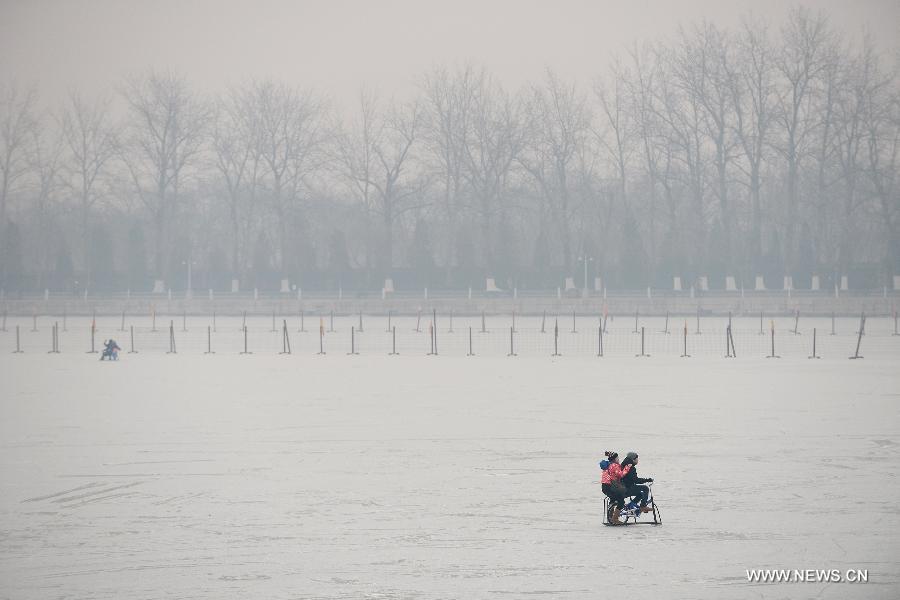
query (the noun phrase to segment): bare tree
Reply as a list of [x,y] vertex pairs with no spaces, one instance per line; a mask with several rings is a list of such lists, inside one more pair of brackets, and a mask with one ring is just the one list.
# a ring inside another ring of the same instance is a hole
[[72,92],[69,96],[67,105],[61,117],[61,129],[67,152],[66,160],[67,182],[77,197],[81,218],[81,233],[85,286],[90,287],[92,280],[90,255],[91,236],[90,227],[90,212],[100,196],[98,188],[102,178],[109,169],[109,163],[118,151],[114,127],[111,120],[109,99],[102,99],[92,104],[87,103],[78,93]]
[[279,248],[278,267],[283,276],[286,270],[286,260],[289,254],[289,221],[296,216],[294,212],[301,199],[301,192],[309,187],[308,179],[326,160],[325,145],[330,135],[325,126],[327,114],[324,102],[312,91],[295,88],[265,80],[252,85],[252,100],[260,135],[259,145],[261,162],[265,167],[270,201],[277,224]]
[[[636,208],[629,203],[629,189],[630,165],[637,148],[638,141],[636,119],[631,98],[629,97],[628,70],[619,58],[615,57],[610,64],[608,80],[597,80],[593,88],[599,106],[600,120],[599,128],[594,128],[594,135],[599,147],[603,150],[612,165],[617,191],[614,202],[610,204],[609,216],[618,213],[620,222],[634,223]],[[652,203],[654,197],[651,191],[648,209],[650,219],[651,261],[655,258],[654,238],[655,230],[655,208]]]
[[877,200],[875,212],[882,227],[883,236],[884,265],[889,275],[900,272],[900,187],[898,183],[898,172],[900,168],[900,104],[900,94],[896,86],[897,72],[882,73],[877,64],[872,66],[872,84],[865,89],[864,106],[864,136],[865,172]]
[[729,75],[731,59],[728,54],[729,43],[724,32],[708,22],[704,22],[689,33],[683,30],[673,63],[677,83],[692,102],[700,107],[700,134],[711,141],[714,152],[712,161],[716,175],[715,184],[712,188],[718,200],[718,219],[722,227],[724,256],[714,257],[723,264],[730,266],[734,219],[729,201],[729,168],[734,156],[735,141],[732,136],[733,90]]
[[680,182],[680,187],[685,188],[689,201],[688,210],[682,212],[686,234],[690,244],[687,250],[691,258],[691,267],[696,271],[705,253],[706,215],[704,200],[706,185],[706,167],[703,156],[704,138],[702,131],[703,108],[696,94],[687,93],[679,82],[672,65],[673,58],[664,46],[656,49],[656,62],[659,66],[657,85],[653,88],[656,99],[651,105],[663,132],[660,143],[665,149],[667,172],[671,173],[671,179]]
[[155,235],[154,268],[157,276],[167,280],[171,235],[170,229],[178,206],[179,192],[189,168],[195,165],[202,150],[209,112],[207,108],[190,90],[185,80],[175,74],[152,72],[143,77],[128,79],[121,91],[130,112],[121,155],[128,169],[136,194],[152,219]]
[[245,88],[233,88],[217,100],[212,137],[214,160],[215,167],[225,186],[229,221],[231,228],[231,269],[233,277],[239,277],[243,270],[242,250],[248,242],[255,211],[257,191],[259,182],[262,156],[261,148],[262,138],[258,116],[253,106],[252,91]]
[[798,7],[790,12],[788,19],[781,32],[781,46],[776,55],[775,65],[782,82],[778,89],[776,119],[780,126],[779,138],[774,145],[787,163],[786,187],[787,191],[786,201],[784,254],[787,270],[791,270],[794,261],[796,232],[798,220],[800,166],[811,142],[811,134],[819,124],[813,100],[817,92],[816,86],[820,77],[828,65],[827,59],[834,54],[828,48],[835,42],[826,17],[821,13],[814,14],[804,7]]
[[762,203],[761,199],[762,179],[761,171],[767,147],[775,100],[774,61],[773,50],[765,21],[743,18],[737,38],[737,57],[728,67],[729,75],[728,79],[735,118],[733,128],[744,156],[745,163],[738,163],[744,170],[749,191],[751,216],[750,254],[758,269],[762,252]]
[[51,240],[51,215],[57,206],[56,197],[60,184],[60,173],[62,169],[62,157],[64,143],[57,130],[36,126],[32,131],[33,138],[29,148],[29,167],[34,177],[36,190],[33,195],[34,208],[37,222],[34,256],[39,276],[37,281],[39,288],[49,287],[50,261],[55,245]]
[[459,204],[464,180],[465,157],[473,108],[479,88],[483,87],[486,74],[483,68],[477,68],[471,64],[466,64],[453,72],[443,67],[438,67],[421,78],[420,87],[424,95],[423,110],[423,142],[435,162],[437,174],[442,186],[441,205],[447,233],[444,255],[445,279],[449,278],[454,255],[454,241],[460,210]]
[[6,281],[7,224],[9,201],[29,169],[28,144],[33,139],[36,121],[34,112],[36,108],[37,94],[34,89],[21,90],[14,84],[0,85],[0,256],[0,285]]
[[561,239],[564,264],[567,270],[574,268],[571,236],[571,186],[569,181],[580,147],[586,142],[590,125],[590,112],[586,100],[573,84],[564,83],[553,71],[548,71],[543,83],[532,88],[528,105],[529,139],[528,151],[521,153],[518,158],[521,165],[530,173],[540,190],[540,196],[547,205]]
[[462,147],[463,175],[471,191],[480,223],[482,248],[486,266],[490,267],[494,264],[495,248],[493,221],[500,209],[500,204],[515,161],[519,157],[523,147],[525,135],[521,102],[507,93],[492,79],[486,76],[480,79],[475,90],[469,121],[470,128],[467,141]]
[[[670,240],[677,229],[677,205],[669,176],[671,163],[669,149],[669,145],[665,143],[664,126],[656,114],[658,110],[655,89],[657,82],[659,66],[652,59],[652,54],[646,49],[640,49],[635,46],[630,51],[631,67],[622,74],[628,75],[622,81],[627,93],[628,110],[632,116],[636,148],[647,177],[648,202],[651,214],[656,214],[657,189],[661,186],[664,192],[664,203],[669,223]],[[655,236],[655,222],[650,227],[651,258],[656,259]]]
[[393,267],[393,241],[395,224],[405,212],[423,207],[425,181],[412,170],[412,150],[419,136],[422,118],[420,106],[416,103],[404,105],[394,101],[382,109],[374,95],[362,94],[360,108],[361,114],[354,129],[341,133],[339,152],[344,175],[356,191],[358,200],[364,203],[367,212],[380,218],[382,226],[379,265],[383,274],[389,274]]

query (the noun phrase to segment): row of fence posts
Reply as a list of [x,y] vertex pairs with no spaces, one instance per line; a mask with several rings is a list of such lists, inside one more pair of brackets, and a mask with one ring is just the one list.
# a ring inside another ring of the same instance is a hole
[[[794,327],[792,331],[793,335],[799,335],[799,323],[800,313],[799,309],[794,312]],[[900,329],[898,329],[898,311],[893,309],[894,330],[892,335],[900,337]],[[698,305],[696,316],[696,329],[695,334],[701,334],[700,322],[701,316],[701,310]],[[299,312],[300,324],[299,332],[305,332],[305,314],[302,308]],[[156,310],[151,308],[151,331],[156,332]],[[0,331],[7,332],[7,311],[4,309]],[[329,333],[334,333],[334,310],[329,312]],[[481,311],[481,333],[487,333],[485,312]],[[122,311],[119,331],[125,332],[126,311]],[[759,335],[764,335],[764,312],[760,310],[760,322]],[[669,334],[669,310],[665,316],[665,323],[664,328],[660,333]],[[639,326],[639,310],[636,309],[634,334],[640,333]],[[546,333],[546,311],[542,311],[541,333]],[[830,335],[836,335],[835,326],[835,314],[832,310],[831,317],[831,330]],[[608,313],[604,310],[602,321],[603,332],[607,332],[607,326]],[[187,332],[186,321],[186,310],[182,311],[182,332]],[[421,315],[421,308],[417,314],[417,323],[415,331],[420,333]],[[453,333],[453,310],[449,314],[449,333]],[[362,311],[359,311],[359,332],[364,332]],[[63,331],[67,333],[67,313],[63,310]],[[272,311],[272,332],[276,332],[276,312]],[[212,311],[212,330],[216,333],[216,312]],[[573,311],[573,326],[572,333],[577,333],[576,320],[577,312]],[[32,332],[37,332],[37,314],[33,313],[33,323]],[[388,310],[388,333],[391,329],[392,311]],[[246,311],[243,311],[241,330],[246,326]],[[512,314],[512,328],[515,333],[515,310]],[[93,322],[96,322],[96,312],[93,316]],[[731,320],[731,314],[729,310],[729,324]]]
[[[737,358],[732,331],[732,316],[729,312],[726,330],[726,358]],[[429,355],[438,355],[436,310],[433,310],[432,321],[429,325],[430,347]],[[857,345],[852,359],[864,358],[859,353],[862,337],[865,333],[865,313],[860,316]],[[54,322],[51,331],[51,350],[47,353],[59,353],[59,322]],[[283,320],[282,334],[283,348],[279,354],[291,354],[291,350],[287,322]],[[636,310],[636,332],[641,334],[641,351],[635,357],[650,357],[645,348],[645,326],[637,330],[639,314]],[[770,354],[765,358],[781,358],[775,351],[775,329],[774,320],[770,320]],[[606,329],[606,315],[598,329],[598,357],[604,357],[603,334]],[[174,326],[174,321],[170,320],[168,354],[177,354]],[[388,330],[392,335],[392,349],[389,355],[397,355],[396,344],[396,326],[391,325],[392,311],[388,312]],[[253,354],[248,349],[248,329],[246,323],[246,312],[244,310],[242,328],[244,348],[240,354]],[[559,326],[557,318],[554,323],[554,348],[551,356],[561,356],[558,345],[559,335]],[[516,330],[514,319],[510,329],[510,349],[507,356],[519,356],[515,351],[514,336]],[[96,353],[96,323],[94,319],[90,328],[91,345],[88,353]],[[816,352],[817,328],[813,328],[811,360],[821,358]],[[214,354],[211,345],[211,334],[216,328],[207,326],[207,350],[203,354]],[[355,342],[356,327],[351,327],[351,350],[348,355],[358,355]],[[690,357],[687,351],[687,321],[683,329],[683,351],[681,357]],[[320,318],[320,345],[319,354],[324,354],[324,322]],[[16,325],[16,348],[12,353],[21,353],[20,325]],[[467,356],[474,356],[472,329],[469,326],[469,345]],[[134,344],[134,325],[130,329],[130,353],[137,353]],[[795,314],[793,334],[798,335],[799,310]],[[894,336],[900,335],[898,331],[898,315],[894,310]],[[485,313],[481,313],[482,333],[487,333],[485,325]],[[668,334],[669,315],[667,311],[664,331],[660,332]],[[301,324],[300,331],[304,332],[304,313],[300,311]],[[420,332],[421,311],[419,311],[416,330]],[[333,332],[333,310],[330,315],[330,332]],[[546,314],[545,310],[542,317],[542,333],[545,327]],[[834,335],[834,316],[832,312],[832,335]],[[360,330],[362,333],[362,313],[359,317]],[[36,316],[34,318],[32,331],[36,331]],[[124,331],[124,311],[120,331]],[[183,331],[186,331],[186,321],[183,315]],[[699,334],[699,316],[698,312],[698,330]]]

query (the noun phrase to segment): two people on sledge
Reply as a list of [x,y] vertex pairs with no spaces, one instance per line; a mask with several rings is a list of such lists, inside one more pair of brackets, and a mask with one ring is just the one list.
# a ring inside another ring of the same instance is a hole
[[[644,483],[652,482],[653,478],[641,478],[637,476],[636,466],[639,459],[638,455],[632,451],[627,454],[625,460],[620,463],[617,452],[606,451],[604,456],[608,457],[600,463],[603,472],[601,477],[602,491],[609,498],[613,505],[612,523],[618,523],[620,513],[624,510],[634,510],[635,518],[641,513],[649,512],[653,509],[647,506],[649,495],[649,488]],[[632,498],[626,507],[625,498]]]
[[108,340],[104,341],[104,349],[101,355],[100,359],[101,361],[106,359],[113,360],[118,360],[118,353],[121,349],[113,339]]

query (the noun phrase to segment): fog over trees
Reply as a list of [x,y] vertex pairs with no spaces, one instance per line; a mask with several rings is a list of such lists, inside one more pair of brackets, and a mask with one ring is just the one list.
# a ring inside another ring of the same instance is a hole
[[393,98],[388,90],[362,88],[353,107],[340,110],[318,90],[279,81],[249,80],[211,96],[198,93],[188,77],[173,71],[145,72],[99,94],[76,90],[59,106],[45,106],[35,90],[22,82],[0,81],[0,287],[7,292],[151,290],[156,279],[175,290],[185,290],[189,271],[194,289],[229,290],[235,278],[243,289],[279,290],[283,279],[307,289],[380,290],[386,277],[399,289],[483,287],[487,276],[503,287],[556,288],[568,276],[581,285],[585,270],[613,289],[671,288],[673,275],[688,283],[707,275],[711,287],[723,288],[727,274],[750,286],[758,274],[779,289],[784,275],[792,275],[796,288],[808,288],[814,273],[826,284],[846,274],[857,287],[887,286],[900,270],[900,92],[896,56],[883,56],[868,37],[853,44],[826,15],[798,7],[778,26],[748,15],[735,30],[702,21],[679,28],[669,39],[623,48],[617,56],[597,56],[597,74],[572,82],[549,70],[522,89],[507,89],[477,62],[438,66],[411,76],[419,91],[411,98]]

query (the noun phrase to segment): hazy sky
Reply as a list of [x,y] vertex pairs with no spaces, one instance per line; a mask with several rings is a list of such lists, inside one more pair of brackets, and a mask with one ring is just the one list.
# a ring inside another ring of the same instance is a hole
[[[740,15],[751,9],[778,24],[790,5],[780,0],[615,0],[578,1],[446,0],[323,1],[235,0],[0,0],[0,79],[37,84],[45,101],[55,102],[73,85],[85,92],[111,91],[123,75],[151,68],[174,68],[203,90],[214,90],[247,77],[272,77],[322,89],[342,103],[354,97],[361,84],[378,87],[384,94],[409,90],[413,77],[436,63],[472,60],[484,64],[512,87],[538,77],[547,66],[586,81],[602,68],[609,56],[636,41],[653,40],[673,34],[678,24],[706,18],[726,26],[737,24]],[[900,28],[900,0],[815,0],[802,3],[829,12],[834,23],[856,37],[867,25],[882,47],[896,58]]]

